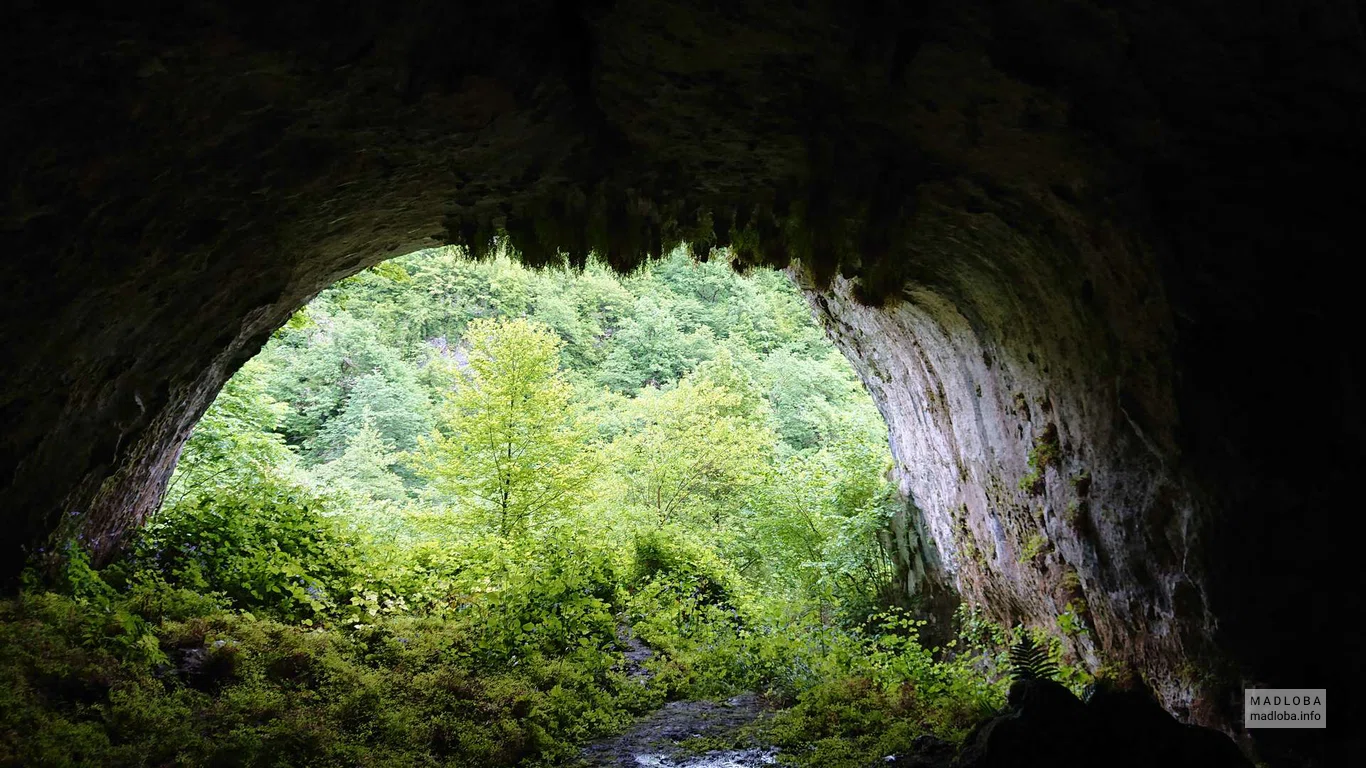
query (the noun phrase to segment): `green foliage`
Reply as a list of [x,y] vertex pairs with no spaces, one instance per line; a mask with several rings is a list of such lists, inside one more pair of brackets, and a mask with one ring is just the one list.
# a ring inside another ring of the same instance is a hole
[[1059,466],[1062,458],[1062,449],[1056,425],[1050,421],[1036,439],[1027,457],[1029,472],[1019,480],[1019,488],[1034,495],[1041,495],[1045,489],[1045,472],[1047,468]]
[[1018,638],[1009,650],[1011,675],[1014,680],[1027,680],[1034,679],[1053,680],[1059,675],[1059,668],[1048,647],[1038,643],[1030,631],[1021,628]]
[[311,475],[318,487],[350,492],[362,500],[399,502],[406,499],[409,495],[403,479],[393,471],[402,459],[394,444],[385,440],[381,431],[368,420],[347,439],[345,449],[339,457],[315,468]]
[[1071,526],[1078,526],[1083,520],[1086,510],[1086,502],[1075,499],[1069,501],[1063,512],[1063,518],[1066,523]]
[[143,577],[149,574],[202,592],[220,594],[239,608],[264,611],[285,621],[311,621],[349,596],[347,586],[356,579],[352,539],[322,512],[324,502],[305,487],[263,478],[250,488],[219,488],[214,497],[202,496],[157,514],[140,533],[121,571]]
[[620,580],[612,552],[597,542],[565,529],[537,540],[531,547],[515,547],[503,542],[502,560],[492,578],[484,577],[485,600],[470,604],[480,626],[478,646],[482,662],[509,663],[539,655],[549,657],[578,653],[596,653],[615,642],[615,610],[620,607]]
[[[390,440],[411,439],[414,426],[409,420],[410,414],[388,408],[387,399],[397,391],[406,391],[405,399],[411,400],[413,371],[408,368],[401,351],[386,344],[379,328],[366,319],[344,312],[330,311],[326,303],[308,310],[312,323],[302,331],[286,334],[271,342],[260,359],[260,373],[270,396],[288,405],[280,430],[290,443],[302,448],[308,458],[327,459],[339,453],[350,432],[339,425],[327,430],[328,423],[341,415],[346,423],[357,428],[365,419],[368,410],[396,434],[386,435]],[[350,403],[351,397],[363,381],[355,406]]]
[[1026,564],[1032,562],[1046,551],[1049,545],[1048,539],[1041,533],[1034,533],[1023,544],[1019,558],[1020,564]]
[[625,614],[635,634],[656,652],[648,665],[656,684],[670,696],[704,697],[730,695],[762,684],[762,670],[755,664],[756,647],[749,626],[751,622],[742,613],[752,602],[742,586],[739,575],[709,547],[690,539],[679,525],[643,531],[635,540]]
[[[56,585],[31,580],[23,595],[0,605],[0,765],[553,765],[570,759],[584,740],[609,732],[669,697],[709,697],[755,690],[795,706],[775,721],[774,737],[806,765],[851,764],[927,732],[954,738],[1001,700],[999,637],[979,619],[948,649],[925,649],[915,621],[881,611],[894,577],[883,535],[901,501],[889,482],[885,425],[787,277],[770,271],[739,278],[722,257],[701,265],[676,252],[625,280],[590,262],[581,270],[532,271],[495,252],[481,262],[440,248],[400,258],[340,282],[295,316],[222,392],[187,443],[164,505],[118,562],[100,573],[74,548]],[[645,679],[626,679],[619,637],[628,631],[652,649]]]
[[678,317],[656,299],[648,296],[637,300],[630,317],[612,338],[607,356],[596,379],[603,385],[624,392],[633,392],[642,387],[658,387],[675,382],[687,371],[709,356],[714,342],[710,329],[685,333]]
[[606,449],[607,458],[615,471],[615,481],[608,491],[621,506],[646,510],[658,525],[684,520],[699,526],[717,526],[738,509],[737,500],[761,484],[776,440],[768,426],[767,406],[748,383],[743,380],[725,355],[667,392],[644,391],[622,411],[622,433]]
[[467,621],[396,617],[349,632],[310,630],[271,619],[209,609],[184,592],[163,588],[156,597],[120,598],[120,611],[142,623],[133,630],[71,597],[49,592],[32,593],[0,604],[0,765],[404,765],[500,766],[549,764],[574,756],[583,740],[614,730],[654,702],[612,670],[613,657],[593,649],[574,651],[550,663],[541,657],[495,665],[473,663],[478,627]]
[[520,320],[476,320],[467,331],[469,369],[441,414],[441,429],[422,441],[416,458],[421,473],[466,506],[503,537],[522,531],[582,500],[575,497],[591,478],[593,467],[585,445],[587,433],[571,404],[572,389],[558,370],[560,341],[546,326]]
[[964,623],[964,632],[940,655],[920,645],[917,634],[922,623],[898,614],[883,614],[873,619],[873,632],[861,638],[847,635],[824,654],[821,680],[799,694],[794,706],[774,716],[766,737],[784,750],[785,759],[796,765],[825,768],[836,766],[854,768],[883,762],[885,755],[910,752],[914,739],[927,733],[951,740],[961,739],[976,722],[997,712],[1004,703],[1004,682],[982,672],[996,669],[996,645],[982,628],[992,626],[998,636],[1000,629],[979,620]]
[[884,460],[881,443],[859,429],[842,432],[819,451],[796,454],[777,464],[762,492],[757,494],[745,519],[748,562],[772,584],[797,600],[804,596],[845,616],[859,620],[875,610],[891,577],[891,557],[878,534],[887,528],[898,504],[895,489],[878,473],[869,470]]
[[1080,576],[1076,569],[1069,567],[1063,574],[1060,583],[1061,588],[1070,593],[1076,592],[1079,593],[1081,589],[1081,581]]
[[1085,633],[1087,629],[1084,617],[1085,613],[1085,606],[1083,601],[1076,601],[1067,603],[1063,613],[1058,616],[1058,627],[1065,635],[1074,636]]
[[677,526],[667,526],[644,531],[635,538],[630,583],[638,588],[655,582],[667,582],[675,586],[682,586],[691,594],[708,603],[723,606],[733,606],[733,599],[739,588],[739,576],[713,549],[691,539],[686,530]]
[[262,478],[285,476],[296,460],[277,431],[289,409],[268,395],[263,380],[264,365],[253,359],[232,377],[195,428],[182,454],[166,492],[165,505],[171,506],[211,497],[220,490],[253,485]]
[[835,357],[808,359],[797,350],[785,347],[775,351],[764,360],[762,373],[770,383],[767,395],[775,411],[778,434],[786,444],[799,451],[816,448],[836,436],[840,429],[843,411],[838,405],[848,399],[848,391],[861,389],[861,383],[849,376],[845,360]]
[[432,421],[432,407],[416,376],[405,367],[399,367],[396,375],[375,371],[359,376],[352,384],[339,413],[332,417],[317,431],[314,458],[328,458],[342,452],[362,429],[373,429],[382,441],[398,450],[410,450],[415,447],[419,436],[429,431]]
[[[812,322],[806,303],[781,273],[761,272],[740,279],[722,258],[698,265],[679,252],[626,280],[593,263],[579,273],[560,269],[535,272],[502,256],[475,262],[446,247],[398,258],[345,280],[325,292],[279,332],[254,364],[263,390],[283,405],[278,430],[310,466],[337,459],[363,425],[370,422],[397,451],[407,451],[434,426],[435,404],[443,401],[453,382],[449,372],[463,365],[461,339],[474,319],[525,317],[550,327],[561,340],[566,377],[580,386],[592,381],[633,397],[641,387],[669,387],[715,356],[728,351],[767,398],[782,450],[811,450],[833,435],[844,420],[875,433],[884,428],[849,367]],[[392,468],[410,490],[422,483],[400,464]]]

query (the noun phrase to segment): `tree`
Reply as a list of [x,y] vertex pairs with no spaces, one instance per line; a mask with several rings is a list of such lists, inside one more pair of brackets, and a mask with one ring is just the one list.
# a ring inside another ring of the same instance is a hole
[[283,437],[275,432],[287,411],[287,406],[266,395],[264,381],[265,366],[259,358],[248,362],[225,386],[193,431],[179,459],[165,496],[165,503],[169,507],[196,496],[213,496],[225,487],[250,487],[264,482],[263,478],[290,475],[296,468],[296,458],[286,445]]
[[663,392],[642,391],[630,407],[624,432],[612,442],[609,451],[619,477],[619,491],[624,503],[650,511],[659,524],[680,522],[714,528],[738,510],[747,491],[760,485],[776,440],[768,425],[767,406],[736,371],[721,369],[730,363],[726,355],[718,366],[710,367],[684,379],[677,387]]
[[324,458],[334,458],[343,448],[347,433],[321,442],[318,435],[326,424],[342,412],[353,389],[361,379],[377,372],[392,380],[413,375],[400,373],[407,365],[399,351],[386,343],[382,331],[371,322],[344,311],[331,314],[310,311],[307,325],[272,342],[261,356],[268,371],[263,377],[266,394],[289,405],[279,429],[291,444],[303,447],[306,458],[313,459],[315,450]]
[[553,515],[567,510],[591,477],[593,466],[586,447],[586,431],[571,398],[572,390],[559,367],[560,338],[546,326],[523,319],[482,319],[471,322],[465,337],[469,360],[467,372],[440,415],[438,429],[421,441],[416,455],[418,471],[504,536],[523,531]]
[[407,363],[398,363],[389,371],[376,370],[359,376],[351,386],[339,413],[326,421],[318,431],[313,454],[315,459],[334,459],[347,449],[350,442],[367,425],[376,429],[384,441],[392,444],[398,451],[414,449],[418,437],[431,430],[431,405],[415,371]]
[[888,459],[885,438],[869,432],[860,422],[842,423],[834,436],[819,450],[794,454],[775,465],[743,524],[747,531],[742,538],[754,548],[749,558],[767,573],[753,575],[824,604],[839,604],[846,614],[857,615],[873,608],[892,579],[891,560],[878,534],[887,528],[898,501],[894,488],[884,477]]
[[390,471],[400,458],[392,443],[386,440],[384,435],[371,419],[367,417],[347,441],[345,450],[338,458],[320,465],[311,471],[314,479],[320,487],[348,490],[363,496],[391,501],[402,501],[408,497],[402,478]]
[[654,297],[647,296],[636,301],[631,317],[623,323],[621,329],[611,340],[607,356],[598,374],[598,382],[621,392],[632,392],[642,386],[659,386],[672,383],[709,356],[714,343],[709,329],[705,327],[691,333],[684,333],[675,309]]
[[777,431],[785,443],[795,450],[813,449],[832,439],[841,422],[852,418],[868,424],[870,430],[886,428],[858,380],[852,376],[846,361],[834,354],[817,357],[803,355],[801,351],[790,346],[777,349],[763,360],[759,373],[768,385],[767,396],[775,411]]

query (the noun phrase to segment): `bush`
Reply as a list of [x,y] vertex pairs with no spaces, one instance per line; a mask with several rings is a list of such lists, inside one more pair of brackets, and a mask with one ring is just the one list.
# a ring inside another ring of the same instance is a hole
[[493,565],[498,571],[482,579],[487,600],[475,605],[483,629],[481,649],[489,663],[513,660],[530,653],[558,655],[581,651],[599,655],[616,641],[616,620],[613,615],[619,604],[618,577],[610,551],[584,537],[565,532],[555,532],[518,547],[506,541]]
[[996,712],[1004,703],[1005,683],[999,674],[998,648],[980,643],[980,621],[943,651],[921,647],[918,635],[922,623],[891,612],[877,616],[871,632],[854,645],[847,645],[824,658],[842,664],[842,670],[830,665],[816,683],[800,693],[796,705],[774,717],[769,736],[801,766],[865,766],[880,762],[886,755],[909,752],[916,737],[927,734],[950,740],[960,740],[977,721]]
[[133,582],[153,576],[190,589],[222,595],[237,608],[264,612],[285,621],[311,621],[347,603],[357,578],[356,562],[358,542],[324,514],[324,501],[302,487],[279,479],[242,490],[221,488],[214,497],[204,496],[160,512],[141,532],[125,562],[115,569],[115,578]]
[[739,580],[732,567],[723,561],[711,548],[695,541],[695,533],[672,526],[665,526],[640,533],[634,540],[633,563],[630,580],[637,590],[652,583],[666,583],[681,594],[685,594],[702,603],[719,606],[733,606],[736,602]]
[[[211,608],[181,590],[146,580],[126,596],[112,596],[113,614],[94,610],[88,600],[54,592],[30,592],[0,604],[0,765],[453,765],[476,766],[532,765],[573,756],[582,741],[622,727],[636,714],[655,703],[613,670],[614,655],[594,649],[576,648],[556,657],[529,650],[521,662],[489,667],[477,662],[483,629],[475,620],[383,617],[358,629],[310,629],[263,617]],[[134,616],[155,606],[127,643],[128,629],[109,616]]]

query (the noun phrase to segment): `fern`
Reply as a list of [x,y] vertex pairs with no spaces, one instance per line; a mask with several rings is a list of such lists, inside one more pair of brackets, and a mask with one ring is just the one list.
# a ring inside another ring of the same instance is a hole
[[1054,680],[1060,671],[1046,647],[1036,643],[1030,631],[1020,628],[1020,639],[1011,646],[1009,653],[1012,680]]

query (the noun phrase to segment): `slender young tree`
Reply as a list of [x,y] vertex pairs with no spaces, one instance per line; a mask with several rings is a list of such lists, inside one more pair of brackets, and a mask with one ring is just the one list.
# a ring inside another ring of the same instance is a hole
[[464,339],[469,365],[442,412],[438,429],[420,443],[417,455],[418,471],[505,537],[524,531],[582,503],[579,496],[593,472],[593,460],[587,448],[587,432],[572,400],[572,389],[558,366],[562,341],[548,326],[520,319],[477,319],[469,325]]

